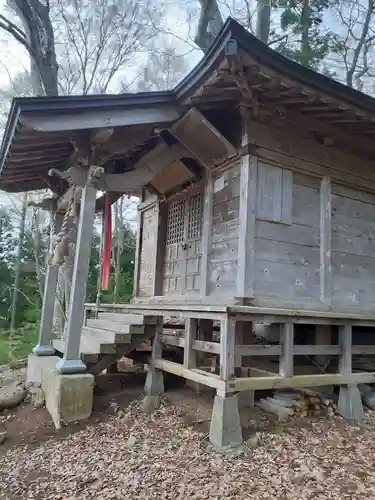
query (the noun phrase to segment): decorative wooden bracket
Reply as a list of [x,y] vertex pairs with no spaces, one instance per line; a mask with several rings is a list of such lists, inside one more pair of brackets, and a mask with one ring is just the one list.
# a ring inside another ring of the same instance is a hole
[[256,116],[259,111],[259,101],[255,96],[252,89],[247,80],[246,75],[246,71],[240,57],[238,44],[236,40],[230,39],[227,43],[225,49],[225,53],[230,72],[235,82],[245,101],[243,105],[250,105]]
[[66,180],[69,184],[74,185],[78,187],[84,187],[88,185],[96,186],[101,177],[104,173],[104,168],[100,166],[92,166],[87,170],[77,167],[71,167],[65,171],[60,171],[56,169],[50,169],[49,172],[50,177],[55,175],[62,179]]

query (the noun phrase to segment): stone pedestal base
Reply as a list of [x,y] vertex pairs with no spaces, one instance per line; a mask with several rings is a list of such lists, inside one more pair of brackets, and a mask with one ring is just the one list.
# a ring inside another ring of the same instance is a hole
[[238,407],[238,399],[237,395],[225,397],[217,396],[216,394],[214,402],[211,420],[209,439],[212,445],[219,451],[224,451],[241,446],[243,442],[242,432]]
[[56,356],[39,356],[33,353],[28,356],[27,370],[26,383],[28,385],[41,386],[42,382],[42,375],[43,369],[48,368],[55,368],[57,363],[61,359]]
[[363,421],[364,417],[364,412],[360,392],[356,384],[351,386],[341,386],[340,389],[338,404],[338,411],[350,424],[354,425],[358,425]]
[[43,370],[42,375],[42,388],[45,394],[46,407],[50,414],[57,429],[61,428],[61,424],[65,424],[86,419],[91,416],[93,403],[94,376],[89,374],[60,374],[54,366]]
[[145,385],[144,391],[147,396],[156,396],[164,393],[164,388],[163,371],[159,370],[148,369]]

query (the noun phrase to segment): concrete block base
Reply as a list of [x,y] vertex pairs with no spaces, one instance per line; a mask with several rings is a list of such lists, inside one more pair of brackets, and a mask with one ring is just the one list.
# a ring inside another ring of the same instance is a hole
[[223,397],[216,395],[214,402],[210,428],[209,439],[214,448],[220,451],[224,451],[239,447],[243,444],[242,430],[238,408],[238,396],[234,395],[226,397]]
[[243,408],[252,408],[254,407],[255,399],[255,391],[242,391],[237,394],[238,400],[238,405],[240,409]]
[[163,371],[159,370],[148,369],[145,385],[144,391],[147,396],[156,396],[164,393],[164,388]]
[[42,373],[44,369],[49,368],[54,368],[60,359],[59,357],[55,356],[40,356],[33,353],[28,356],[27,370],[26,383],[28,385],[41,386],[42,382]]
[[351,386],[341,386],[340,389],[338,404],[338,411],[350,424],[355,425],[359,425],[363,421],[364,417],[364,411],[361,398],[360,392],[356,384]]
[[42,388],[45,394],[45,400],[46,407],[50,414],[57,429],[61,428],[61,425],[89,418],[92,412],[94,383],[94,376],[89,374],[62,374],[57,371],[55,367],[43,369],[42,376]]

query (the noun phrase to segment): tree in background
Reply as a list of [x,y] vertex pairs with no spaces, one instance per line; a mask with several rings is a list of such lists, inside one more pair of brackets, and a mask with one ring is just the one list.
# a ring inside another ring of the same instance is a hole
[[280,10],[280,25],[282,32],[286,35],[275,48],[285,55],[307,67],[318,69],[326,56],[337,49],[337,42],[335,33],[332,30],[324,28],[323,21],[324,16],[328,11],[336,2],[336,0],[282,0],[274,5]]
[[339,27],[338,32],[338,46],[333,63],[338,70],[339,78],[343,81],[350,87],[355,87],[359,90],[374,94],[374,85],[372,81],[374,74],[373,70],[375,59],[374,49],[375,47],[375,0],[344,0],[335,4],[333,8],[333,15],[335,20]]

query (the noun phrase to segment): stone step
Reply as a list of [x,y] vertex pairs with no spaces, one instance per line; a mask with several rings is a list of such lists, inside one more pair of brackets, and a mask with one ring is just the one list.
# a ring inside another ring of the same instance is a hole
[[89,326],[84,326],[82,329],[82,334],[85,338],[100,341],[107,343],[130,343],[132,338],[132,333],[117,333],[112,331],[94,328]]
[[144,316],[140,314],[128,314],[124,313],[104,312],[99,312],[99,315],[98,319],[106,321],[124,324],[144,325]]
[[144,324],[124,324],[116,322],[99,319],[87,319],[85,326],[108,331],[115,333],[124,334],[144,334]]

